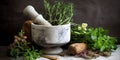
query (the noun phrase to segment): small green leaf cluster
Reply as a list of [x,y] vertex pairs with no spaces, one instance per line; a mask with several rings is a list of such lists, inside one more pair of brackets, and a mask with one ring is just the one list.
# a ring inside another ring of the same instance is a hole
[[18,36],[14,36],[14,38],[15,38],[13,43],[11,45],[10,43],[9,52],[12,57],[18,58],[19,56],[23,56],[24,58],[24,60],[32,60],[30,59],[34,60],[39,57],[41,57],[39,56],[43,53],[42,52],[37,50],[38,49],[33,48],[35,47],[31,45],[31,43],[26,40],[27,38],[28,37],[24,36],[24,33],[21,29],[21,32],[19,32]]
[[72,26],[71,33],[72,37],[71,35],[71,42],[82,42],[87,43],[88,49],[96,50],[102,52],[108,51],[109,52],[117,48],[116,43],[117,39],[116,41],[115,37],[112,37],[108,35],[107,34],[108,31],[102,28],[103,27],[95,28],[92,27],[90,28],[87,27],[87,23],[82,23],[82,25],[77,24]]
[[33,46],[31,50],[31,48],[27,49],[25,53],[23,54],[24,58],[24,60],[36,60],[36,58],[40,57],[40,54],[41,56],[43,52],[42,51],[38,51],[36,48],[35,50]]
[[51,4],[49,3],[45,0],[44,1],[44,5],[45,11],[43,15],[51,24],[56,25],[60,25],[70,23],[71,19],[72,21],[73,13],[73,5],[70,3],[67,4],[67,3],[55,1],[54,4]]

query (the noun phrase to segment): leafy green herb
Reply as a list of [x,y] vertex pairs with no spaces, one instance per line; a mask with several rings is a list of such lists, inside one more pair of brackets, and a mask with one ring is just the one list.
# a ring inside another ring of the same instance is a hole
[[16,58],[20,56],[24,56],[24,60],[34,60],[39,57],[40,57],[40,56],[42,53],[41,49],[39,52],[38,50],[34,48],[34,45],[33,47],[29,41],[28,43],[26,39],[28,38],[25,36],[24,37],[24,33],[21,29],[21,32],[19,32],[18,36],[14,36],[15,40],[14,38],[14,43],[11,44],[9,48],[10,52],[10,55]]
[[81,25],[77,24],[77,25],[72,26],[71,34],[72,36],[71,37],[72,41],[70,42],[84,42],[88,44],[88,48],[94,50],[96,50],[102,52],[108,51],[109,52],[117,48],[116,44],[115,44],[117,40],[116,41],[115,37],[112,37],[108,35],[107,34],[108,31],[100,27],[98,28],[87,28],[87,24],[85,23],[84,23]]
[[71,19],[72,21],[73,13],[73,5],[70,3],[66,4],[68,3],[66,3],[55,1],[53,5],[49,3],[45,0],[44,0],[44,4],[45,12],[43,16],[48,20],[49,20],[50,23],[54,25],[60,25],[68,23],[70,23]]
[[24,56],[24,60],[36,60],[36,58],[40,57],[40,56],[42,53],[42,51],[38,51],[36,48],[35,50],[33,46],[32,49],[27,49],[25,53],[22,55]]

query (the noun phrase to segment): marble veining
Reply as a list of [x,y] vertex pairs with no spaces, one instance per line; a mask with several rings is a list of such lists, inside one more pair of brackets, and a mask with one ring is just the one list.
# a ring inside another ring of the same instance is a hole
[[44,45],[45,46],[49,44],[52,46],[57,46],[58,44],[58,46],[68,43],[70,40],[70,24],[63,25],[53,26],[48,26],[40,25],[32,24],[31,27],[32,40],[36,43],[41,46],[42,45],[43,46]]

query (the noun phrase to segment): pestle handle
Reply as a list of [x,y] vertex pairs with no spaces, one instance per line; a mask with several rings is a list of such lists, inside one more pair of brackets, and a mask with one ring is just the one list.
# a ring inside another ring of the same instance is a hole
[[42,15],[41,14],[39,15],[35,18],[33,22],[35,22],[39,24],[52,26],[48,21],[44,19]]
[[39,15],[36,11],[33,6],[29,5],[28,6],[24,8],[23,12],[26,16],[27,15],[32,19],[33,19]]
[[23,11],[24,14],[29,16],[33,21],[35,23],[46,25],[52,26],[51,25],[48,21],[43,18],[43,16],[36,11],[33,6],[29,5],[26,7],[25,8]]

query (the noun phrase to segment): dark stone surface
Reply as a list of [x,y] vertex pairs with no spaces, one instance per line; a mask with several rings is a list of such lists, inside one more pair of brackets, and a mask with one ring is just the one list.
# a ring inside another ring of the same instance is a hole
[[0,46],[0,60],[11,60],[12,58],[7,56],[7,46]]
[[24,60],[23,57],[15,58],[8,56],[7,52],[8,50],[7,51],[8,47],[9,46],[0,46],[0,60]]
[[[68,2],[72,2],[74,5],[74,21],[77,23],[81,23],[85,22],[89,24],[90,26],[97,27],[104,27],[104,28],[109,30],[109,33],[111,36],[120,37],[120,26],[119,28],[120,24],[120,0],[62,0],[63,1]],[[28,17],[24,16],[24,14],[22,12],[25,7],[30,4],[34,6],[39,13],[43,12],[44,11],[43,8],[43,0],[2,0],[0,3],[0,12],[1,10],[0,17],[0,45],[8,45],[13,42],[13,36],[17,34],[20,30],[24,21],[29,19]],[[51,3],[55,0],[49,0]],[[60,0],[58,0],[60,1],[62,1]]]

